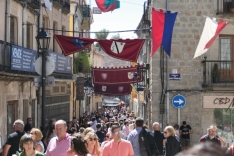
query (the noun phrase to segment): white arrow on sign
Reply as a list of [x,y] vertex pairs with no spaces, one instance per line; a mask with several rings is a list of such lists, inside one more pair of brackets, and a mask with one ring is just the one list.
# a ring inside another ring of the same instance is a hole
[[178,101],[174,101],[175,103],[179,103],[180,106],[183,102],[184,104],[184,101],[180,99]]

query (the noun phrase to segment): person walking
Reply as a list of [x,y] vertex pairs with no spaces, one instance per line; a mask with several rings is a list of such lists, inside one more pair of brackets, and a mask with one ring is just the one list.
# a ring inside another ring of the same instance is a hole
[[95,132],[91,131],[89,132],[85,135],[84,136],[84,141],[85,139],[87,149],[90,155],[91,154],[93,156],[102,156],[102,155],[99,142],[98,141],[98,137]]
[[67,152],[70,147],[70,136],[66,133],[67,127],[67,125],[65,121],[63,120],[58,120],[55,124],[56,134],[57,136],[52,138],[49,143],[46,151],[46,155],[49,156],[67,156]]
[[124,120],[124,125],[122,129],[124,136],[125,141],[126,140],[130,132],[129,129],[129,122],[127,119],[125,122]]
[[97,131],[96,132],[97,137],[98,135],[98,140],[100,144],[104,141],[105,135],[105,134],[101,129],[101,125],[99,122],[96,126]]
[[192,134],[192,130],[191,126],[186,123],[186,121],[183,121],[182,124],[182,126],[180,126],[180,137],[181,135],[180,139],[181,143],[183,149],[188,149],[190,146],[190,134]]
[[45,150],[43,142],[40,140],[44,137],[43,136],[40,130],[41,129],[33,128],[30,133],[33,137],[34,139],[34,146],[35,150],[40,152],[44,153]]
[[110,141],[104,146],[102,156],[134,156],[134,152],[131,143],[129,141],[122,139],[122,133],[121,128],[119,124],[113,124],[111,130],[111,137],[114,138]]
[[33,136],[29,134],[26,134],[21,137],[19,146],[22,151],[23,152],[17,153],[15,154],[18,156],[45,156],[45,154],[37,151],[36,149],[35,151],[34,144],[34,140]]
[[221,142],[218,136],[217,135],[217,127],[213,125],[211,125],[207,130],[207,134],[201,137],[199,141],[200,142],[212,142],[220,146],[221,146]]
[[154,139],[153,134],[149,131],[144,128],[143,129],[144,121],[142,118],[138,117],[137,119],[136,117],[136,124],[135,122],[136,127],[133,131],[129,133],[127,140],[130,141],[133,147],[134,152],[134,156],[153,156],[158,154],[158,149],[156,143]]
[[74,156],[74,154],[77,154],[79,156],[93,156],[91,155],[90,155],[87,149],[85,140],[84,139],[82,135],[83,134],[75,134],[75,135],[71,137],[71,146],[67,153],[67,156]]
[[15,155],[18,150],[19,152],[19,145],[21,137],[25,134],[24,129],[24,122],[21,120],[20,119],[16,120],[13,124],[13,126],[14,132],[9,135],[5,144],[4,147],[3,151],[2,156],[8,156],[6,155],[12,156],[14,153]]
[[24,131],[29,134],[30,134],[32,127],[32,122],[33,122],[31,117],[29,117],[28,119],[27,117],[27,122],[24,127]]
[[173,127],[171,126],[167,126],[166,128],[165,126],[164,132],[164,136],[166,139],[166,140],[163,152],[163,156],[174,156],[182,150],[180,143],[180,142],[176,136],[175,135],[175,131]]
[[152,126],[153,130],[154,130],[153,135],[154,135],[154,139],[156,143],[159,153],[159,156],[163,155],[163,147],[165,144],[166,138],[164,136],[163,132],[160,131],[160,126],[158,122],[154,122]]

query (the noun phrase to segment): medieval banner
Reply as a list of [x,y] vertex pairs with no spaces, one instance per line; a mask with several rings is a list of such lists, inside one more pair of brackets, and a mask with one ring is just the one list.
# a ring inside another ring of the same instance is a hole
[[98,40],[99,43],[104,52],[111,56],[112,57],[123,60],[127,61],[136,62],[137,60],[143,45],[145,41],[144,39],[131,39],[133,40],[128,39],[124,40],[123,39],[120,39],[116,40]]
[[118,96],[131,94],[132,88],[130,84],[118,84],[114,85],[106,84],[96,84],[95,83],[94,88],[95,93],[102,94],[100,95],[113,96]]
[[142,77],[141,74],[137,74],[140,76],[137,78],[134,77],[134,73],[137,72],[136,68],[134,67],[128,67],[126,68],[94,68],[92,69],[93,79],[93,83],[96,84],[127,84],[134,83],[142,81]]

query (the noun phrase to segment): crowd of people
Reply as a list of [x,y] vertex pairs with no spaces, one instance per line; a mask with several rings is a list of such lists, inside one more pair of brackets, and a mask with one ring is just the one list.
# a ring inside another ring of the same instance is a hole
[[190,147],[190,135],[192,132],[192,128],[184,120],[181,126],[177,124],[173,126],[166,126],[162,133],[159,122],[154,122],[152,126],[153,131],[149,130],[148,126],[142,118],[138,117],[126,107],[117,108],[110,107],[106,108],[100,108],[96,111],[89,113],[85,112],[79,120],[75,117],[70,121],[51,119],[47,122],[46,128],[42,131],[37,128],[32,128],[32,119],[28,117],[26,125],[20,118],[13,123],[14,133],[9,135],[3,149],[1,156],[10,156],[14,155],[21,156],[91,156],[176,156],[174,155],[183,156],[201,155],[214,156],[223,156],[227,155],[234,156],[234,145],[229,148],[227,148],[224,140],[217,135],[217,127],[212,125],[207,129],[207,133],[199,139],[200,144]]

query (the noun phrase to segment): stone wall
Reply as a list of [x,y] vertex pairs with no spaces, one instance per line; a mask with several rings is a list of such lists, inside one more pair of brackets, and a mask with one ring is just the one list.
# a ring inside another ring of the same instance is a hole
[[[163,121],[159,111],[159,105],[161,93],[160,66],[160,61],[159,48],[150,61],[151,66],[150,73],[151,81],[152,105],[151,113],[152,113],[152,122],[158,121],[164,125],[168,124],[173,125],[177,123],[181,126],[181,122],[185,120],[193,129],[193,133],[191,136],[191,143],[193,144],[197,142],[202,135],[206,133],[206,128],[213,123],[213,109],[202,109],[202,98],[203,94],[201,93],[203,80],[203,67],[201,62],[204,58],[204,55],[192,60],[204,26],[205,20],[203,16],[216,16],[216,11],[217,1],[211,0],[176,0],[170,1],[168,0],[168,10],[179,12],[175,23],[172,41],[172,47],[171,56],[168,63],[169,73],[172,73],[172,69],[176,69],[181,76],[181,80],[169,80],[168,85],[168,90],[176,90],[180,89],[187,92],[169,92],[169,122],[166,123],[167,116],[166,112],[163,116]],[[178,110],[172,106],[171,102],[173,95],[182,94],[187,99],[187,104],[180,111],[180,123],[178,123]],[[219,39],[217,38],[207,53],[208,59],[219,59]],[[153,0],[152,4],[154,8],[165,8],[166,2],[165,0]],[[233,30],[233,23],[229,23],[228,27],[221,32],[223,34],[229,34],[231,27]],[[167,102],[167,97],[165,100],[165,106]],[[165,75],[166,80],[166,72]]]

